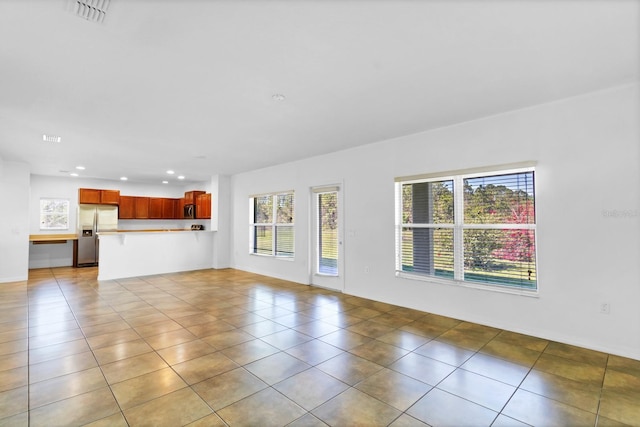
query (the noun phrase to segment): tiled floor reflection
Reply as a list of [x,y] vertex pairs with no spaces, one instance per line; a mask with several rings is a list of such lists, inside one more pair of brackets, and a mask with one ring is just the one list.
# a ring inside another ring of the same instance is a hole
[[640,426],[640,361],[628,359],[426,313],[235,270],[211,270],[98,282],[96,268],[31,270],[28,282],[0,284],[0,426],[140,426],[325,426],[466,426]]

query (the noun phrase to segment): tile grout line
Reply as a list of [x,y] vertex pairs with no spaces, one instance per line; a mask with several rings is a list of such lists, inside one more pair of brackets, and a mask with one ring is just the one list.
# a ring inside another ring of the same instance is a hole
[[[534,369],[535,365],[542,356],[549,345],[548,341],[544,348],[540,352],[537,358],[529,368],[526,375],[522,379],[509,398],[505,403],[498,414],[506,417],[514,419],[523,423],[527,424],[526,422],[502,413],[504,410],[511,401],[517,392],[520,390],[527,391],[521,388],[521,387],[524,382],[529,375]],[[542,396],[545,397],[547,396]]]
[[[54,272],[54,277],[69,308],[77,325],[81,332],[88,347],[91,352],[94,359],[98,368],[99,369],[108,389],[116,404],[122,416],[128,426],[129,424],[125,417],[124,418],[124,413],[114,393],[112,388],[105,375],[101,365],[96,356],[93,348],[89,343],[88,338],[84,330],[81,326],[75,311],[70,304],[66,294],[60,286],[57,278]],[[103,300],[102,296],[95,289],[91,289],[96,293],[97,297]],[[98,421],[109,417],[114,415],[115,413],[99,419],[91,421],[92,422]],[[79,394],[80,395],[89,393],[91,391]]]
[[[267,388],[263,389],[264,390],[269,388],[304,410],[305,412],[299,419],[309,414],[315,416],[310,412],[316,409],[307,410],[288,397],[282,392],[275,388],[276,385],[293,377],[299,374],[310,370],[320,364],[340,356],[340,354],[349,354],[355,357],[361,357],[373,363],[378,363],[366,356],[362,357],[352,351],[362,345],[378,341],[396,347],[395,345],[379,340],[380,336],[374,337],[349,330],[348,328],[357,324],[369,321],[389,312],[386,311],[380,311],[383,313],[374,317],[360,318],[356,323],[348,322],[339,326],[335,325],[339,330],[327,333],[318,337],[314,336],[308,336],[311,338],[309,341],[286,348],[276,347],[277,352],[273,354],[283,354],[288,355],[308,365],[304,370],[293,374],[281,379],[277,383],[271,384],[267,384]],[[492,409],[466,398],[439,388],[437,387],[459,370],[466,371],[462,366],[468,360],[478,355],[483,355],[507,362],[526,367],[527,369],[525,374],[516,386],[506,383],[505,384],[512,386],[514,390],[499,411],[494,411],[498,414],[491,423],[495,423],[497,419],[500,415],[507,416],[502,413],[509,404],[513,400],[516,393],[521,390],[530,392],[522,388],[524,383],[532,372],[537,371],[534,366],[547,354],[552,355],[567,361],[574,361],[568,356],[573,356],[564,349],[559,349],[562,350],[559,354],[555,346],[552,349],[553,342],[546,340],[544,347],[539,351],[532,364],[521,365],[519,362],[512,362],[505,357],[499,356],[495,356],[490,353],[483,353],[482,350],[499,337],[500,331],[498,333],[481,346],[476,350],[469,350],[473,354],[458,365],[451,365],[454,369],[449,373],[438,381],[436,385],[419,397],[413,404],[403,411],[399,410],[400,414],[393,420],[396,420],[404,415],[412,417],[406,412],[435,388],[464,400],[491,410]],[[339,355],[335,355],[321,362],[313,364],[307,362],[287,352],[288,349],[309,342],[318,341],[334,347],[333,345],[318,338],[338,331],[345,332],[349,332],[369,338],[369,341],[346,350],[336,346],[341,352]],[[273,317],[270,317],[250,323],[245,324],[246,318],[244,322],[240,316],[244,315],[249,316],[259,310],[251,310],[247,304],[251,304],[251,302],[241,303],[241,297],[249,300],[262,301],[257,299],[249,292],[245,292],[244,284],[239,283],[234,280],[229,279],[232,284],[231,289],[235,295],[229,296],[235,301],[227,308],[231,308],[246,311],[242,314],[237,314],[238,318],[234,319],[234,323],[230,325],[234,331],[241,331],[250,335],[256,340],[270,344],[262,339],[266,336],[277,334],[281,332],[292,332],[307,335],[294,328],[300,325],[294,322],[294,327],[288,319],[286,324],[281,324],[286,328],[282,331],[271,332],[261,337],[254,335],[243,329],[246,326],[266,320],[272,322],[276,323]],[[181,282],[171,279],[169,279],[176,287],[155,284],[150,281],[148,282],[142,279],[146,283],[152,286],[155,290],[159,290],[164,293],[188,305],[198,311],[211,314],[204,308],[194,305],[195,298],[198,297],[197,293],[204,293],[201,289],[203,285],[197,285],[197,280]],[[31,386],[30,382],[31,376],[31,345],[33,344],[30,335],[29,330],[33,322],[30,316],[31,311],[37,307],[31,307],[30,296],[33,290],[37,289],[37,284],[30,287],[27,281],[26,291],[27,299],[27,372],[28,412],[27,416],[30,422],[31,412],[31,396],[30,392]],[[125,292],[134,296],[139,300],[144,302],[173,321],[178,323],[183,330],[188,330],[186,324],[177,321],[181,317],[173,318],[179,311],[166,308],[157,308],[156,304],[163,304],[163,301],[154,303],[146,300],[147,296],[142,289],[136,292],[135,283],[131,285],[123,284],[119,284]],[[429,340],[412,349],[402,349],[408,351],[406,354],[386,365],[380,364],[383,369],[388,369],[399,374],[406,375],[389,367],[391,365],[409,354],[413,354],[447,364],[447,363],[424,354],[418,353],[418,349],[432,342],[436,342],[455,347],[466,349],[458,344],[450,344],[449,342],[437,341],[440,337],[449,331],[456,328],[456,326],[452,326],[434,337],[415,334]],[[56,285],[62,294],[64,300],[84,338],[85,341],[88,345],[88,340],[84,330],[80,325],[75,311],[71,306],[70,300],[65,290],[70,291],[72,290],[64,279],[64,277],[57,277],[55,272],[49,269]],[[126,310],[120,311],[116,311],[118,295],[114,295],[113,300],[103,298],[103,296],[94,286],[89,285],[102,302],[103,300],[113,312],[117,314],[119,319],[124,322],[135,331],[137,336],[148,345],[148,341],[149,335],[145,338],[140,335],[129,322],[136,317],[127,316],[128,320],[121,314]],[[345,383],[339,378],[335,377],[331,374],[325,373],[340,382],[346,384],[347,388],[338,394],[323,402],[315,407],[317,408],[336,398],[349,390],[355,390],[363,393],[375,400],[391,407],[397,410],[394,406],[372,395],[365,391],[362,391],[356,388],[358,384],[377,374],[380,370],[368,375],[352,385]],[[285,302],[280,305],[290,310],[298,310],[291,313],[307,316],[310,320],[306,323],[318,322],[322,322],[323,317],[313,317],[311,308],[307,306],[295,304],[292,306]],[[595,424],[597,425],[600,416],[600,412],[604,390],[604,386],[607,372],[607,368],[611,355],[606,354],[605,366],[600,384],[598,398],[598,404],[595,413]],[[194,386],[208,380],[206,379],[193,384],[190,384],[185,381],[186,387],[198,396],[200,400],[204,402],[211,411],[215,414],[217,413],[206,400],[195,391]],[[565,403],[555,398],[548,397],[542,394],[531,392],[531,393],[553,402],[557,403],[586,412],[590,412],[572,404]],[[283,297],[289,294],[289,288],[278,287],[277,283],[273,284],[269,283],[268,285],[274,294],[281,294]],[[107,381],[101,366],[98,362],[97,365],[101,370],[102,375],[114,398],[122,416],[127,424],[129,423],[124,416],[123,411],[113,392],[111,385]],[[303,299],[306,305],[309,295],[293,290],[292,305],[297,298]],[[159,351],[151,346],[151,351],[159,357],[180,378],[184,381],[184,379],[174,370],[172,365],[160,355]],[[339,313],[348,315],[348,311],[361,308],[373,309],[372,306],[363,304],[350,307],[349,309]],[[582,381],[544,371],[539,372],[577,383]],[[218,348],[210,344],[209,345],[215,350],[214,353],[218,352],[224,355],[223,351],[227,349],[243,343],[238,343],[233,345],[222,348]],[[260,380],[260,378],[244,367],[248,364],[241,365],[236,362],[237,366]],[[472,371],[467,371],[477,375],[496,381],[503,383],[504,382],[486,375],[476,373]],[[93,358],[97,362],[96,352],[90,345],[88,350],[92,351]],[[243,397],[237,401],[246,399],[262,391],[261,390]],[[403,331],[398,327],[394,326],[394,329],[387,333]],[[249,363],[251,363],[273,355],[267,355]],[[174,312],[170,315],[165,313],[165,309]],[[183,291],[188,293],[182,295],[185,299],[178,296]],[[192,333],[196,337],[194,340],[202,340],[202,338]],[[216,319],[224,323],[225,317]],[[511,353],[504,353],[500,351],[499,353],[507,356]],[[224,311],[224,307],[220,307],[218,311]],[[415,319],[408,324],[415,323],[418,319]],[[409,378],[413,378],[422,383],[422,381],[407,375]],[[281,307],[273,303],[272,307]],[[525,346],[513,344],[513,346],[523,347]],[[468,337],[470,338],[474,337],[475,333]],[[234,402],[226,406],[232,405],[238,402]],[[581,361],[583,356],[578,355]],[[47,300],[45,297],[45,304],[47,304]],[[519,357],[513,360],[520,360]],[[190,286],[191,282],[195,285]],[[523,354],[524,357],[529,355]],[[212,314],[213,317],[218,317],[216,316]],[[84,282],[82,286],[86,285]],[[43,295],[46,297],[50,295]],[[228,316],[230,318],[235,316]],[[505,331],[500,329],[501,332]],[[411,333],[409,331],[404,332]],[[526,358],[521,360],[527,360]],[[552,351],[549,353],[545,352]],[[428,383],[423,383],[429,385]]]

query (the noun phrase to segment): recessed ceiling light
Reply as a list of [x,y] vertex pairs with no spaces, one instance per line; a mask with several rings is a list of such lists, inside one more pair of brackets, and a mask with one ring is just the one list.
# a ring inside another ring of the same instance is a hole
[[76,166],[75,168],[78,170],[85,170],[85,167],[83,166]]
[[185,177],[181,175],[177,177],[180,181],[181,180],[185,179]]
[[172,175],[175,173],[173,170],[167,170],[166,173]]
[[43,134],[43,141],[48,142],[56,143],[60,143],[61,141],[61,136],[59,136]]
[[285,95],[281,94],[274,94],[273,96],[272,94],[272,99],[276,101],[284,101],[286,99]]
[[162,184],[168,184],[168,181],[164,180],[163,182],[162,180]]
[[70,173],[70,176],[77,177],[80,175],[77,173]]
[[120,180],[124,181],[128,180],[128,178],[124,176],[119,178],[121,179]]

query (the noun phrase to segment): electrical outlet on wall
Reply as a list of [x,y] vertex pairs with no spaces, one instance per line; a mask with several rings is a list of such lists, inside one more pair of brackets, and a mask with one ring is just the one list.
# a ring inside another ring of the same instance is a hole
[[610,312],[610,304],[607,302],[602,302],[600,305],[600,313],[605,314],[609,314]]

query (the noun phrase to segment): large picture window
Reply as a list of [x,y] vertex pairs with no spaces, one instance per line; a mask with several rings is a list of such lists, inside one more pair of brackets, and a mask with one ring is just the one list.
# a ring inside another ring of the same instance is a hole
[[396,271],[400,274],[410,276],[422,276],[471,283],[533,290],[537,289],[534,169],[528,168],[515,170],[477,173],[407,180],[399,179],[396,183]]
[[294,195],[292,191],[283,193],[254,196],[250,198],[250,253],[278,257],[294,257]]

